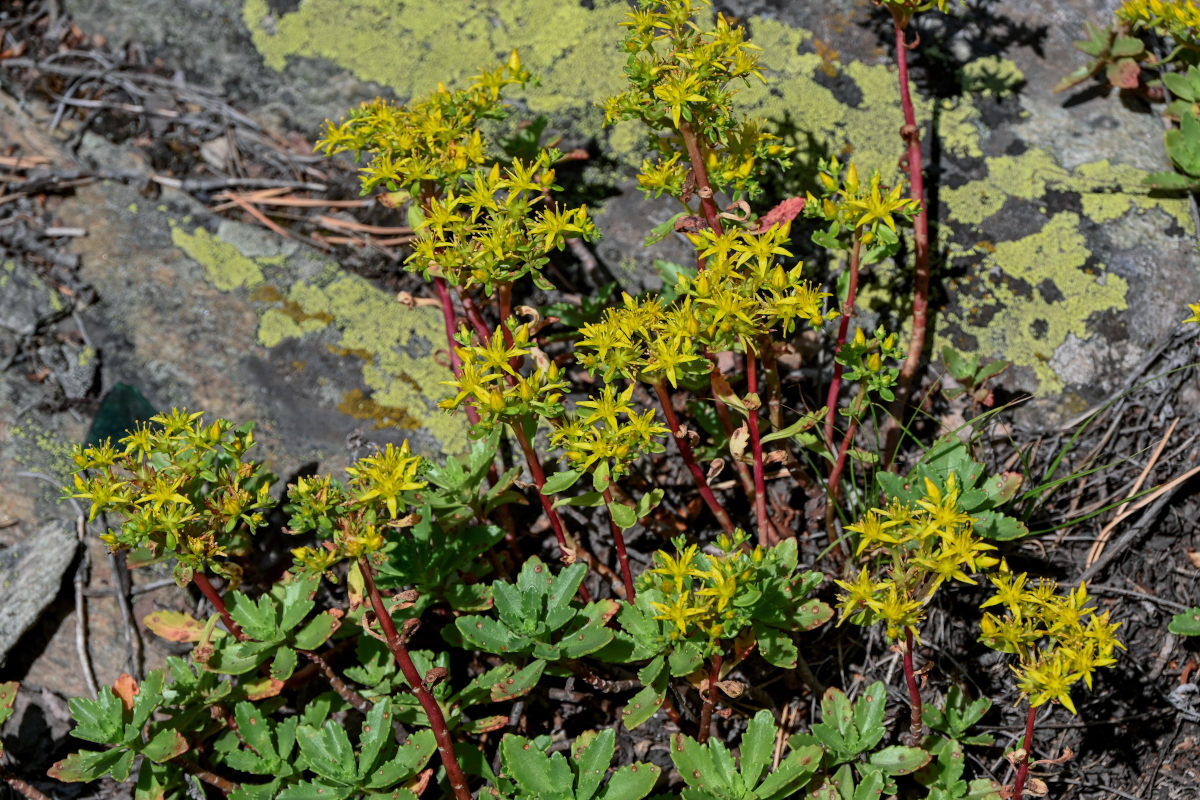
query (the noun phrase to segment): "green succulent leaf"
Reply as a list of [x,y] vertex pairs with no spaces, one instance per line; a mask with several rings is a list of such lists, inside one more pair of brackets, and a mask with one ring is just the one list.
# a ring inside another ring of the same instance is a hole
[[916,771],[929,762],[932,757],[930,753],[918,747],[898,746],[884,748],[869,755],[867,761],[871,766],[876,768],[888,775],[906,775]]
[[128,779],[135,756],[134,751],[123,748],[115,748],[103,751],[79,751],[56,763],[46,773],[54,779],[70,783],[80,783],[93,781],[110,774],[118,783]]
[[1168,629],[1171,633],[1188,636],[1200,636],[1200,607],[1193,607],[1173,616],[1172,620],[1168,625]]

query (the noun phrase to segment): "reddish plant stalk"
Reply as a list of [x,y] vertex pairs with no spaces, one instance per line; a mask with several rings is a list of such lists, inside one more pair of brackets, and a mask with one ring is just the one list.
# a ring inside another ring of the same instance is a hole
[[724,530],[731,535],[735,532],[735,526],[728,514],[713,493],[706,476],[696,459],[695,455],[686,437],[679,434],[681,428],[664,381],[658,380],[654,385],[665,418],[685,464],[692,475],[697,488],[705,502]]
[[[461,289],[459,295],[468,319],[477,336],[479,336],[482,344],[486,346],[491,341],[491,331],[484,320],[477,304],[466,289]],[[502,320],[501,328],[505,327]]]
[[[753,455],[753,471],[755,490],[754,500],[758,531],[758,543],[765,547],[771,546],[773,534],[767,515],[764,470],[764,460],[759,431],[758,408],[753,408],[748,411],[748,425]],[[756,356],[748,349],[746,353],[747,371],[747,387],[750,394],[757,394],[757,381]]]
[[48,796],[44,794],[27,782],[10,772],[2,766],[0,766],[0,779],[9,785],[15,791],[29,800],[51,800]]
[[[849,280],[847,298],[843,308],[835,350],[835,358],[840,352],[846,340],[850,318],[854,315],[854,310],[859,273],[861,246],[861,238],[856,234],[850,257],[849,270]],[[827,397],[827,414],[825,424],[825,439],[827,445],[832,452],[835,419],[842,379],[843,365],[835,360],[834,373]]]
[[[538,491],[538,496],[544,511],[550,521],[553,530],[561,550],[565,552],[568,548],[562,521],[551,500],[542,491],[545,484],[545,476],[537,455],[522,428],[519,421],[509,426],[521,447]],[[582,583],[579,588],[580,597],[586,602],[590,602],[590,594]]]
[[696,740],[703,745],[709,737],[711,722],[717,699],[717,685],[719,681],[723,657],[719,650],[714,654],[710,670],[707,690],[704,697]]
[[[632,604],[635,600],[635,592],[624,539],[622,530],[613,518],[610,511],[610,524],[613,534],[622,575],[622,579],[627,601]],[[610,506],[615,502],[610,489],[606,488],[603,493],[606,505]]]
[[230,794],[239,788],[237,784],[200,766],[194,762],[184,758],[178,758],[170,762],[204,782],[216,788],[226,795]]
[[905,646],[903,654],[903,663],[906,681],[910,698],[910,737],[914,746],[921,741],[923,729],[922,712],[922,703],[913,663],[914,637],[911,629],[905,628]]
[[854,442],[854,434],[858,433],[858,416],[863,413],[863,406],[866,396],[866,391],[858,393],[851,410],[850,425],[846,429],[846,435],[841,441],[841,446],[838,450],[838,458],[834,460],[833,469],[829,469],[829,487],[827,491],[829,495],[829,507],[833,506],[840,496],[841,474],[846,468],[846,459],[850,454],[850,447]]
[[397,631],[393,620],[373,579],[373,569],[366,556],[359,556],[359,567],[376,617],[383,630],[389,648],[408,683],[428,717],[447,776],[448,781],[457,800],[471,800],[471,794],[467,785],[467,780],[459,764],[442,708],[426,686],[424,680],[411,658],[404,641]]
[[[434,277],[433,282],[438,294],[442,309],[452,372],[457,379],[461,373],[461,360],[456,351],[457,343],[454,338],[456,331],[453,303],[446,281],[440,277]],[[469,422],[473,426],[480,422],[480,417],[477,410],[472,405],[466,405],[465,409]]]
[[1027,716],[1023,746],[1024,755],[1018,767],[1013,790],[1012,800],[1021,800],[1027,776],[1034,733],[1036,709],[1030,705]]
[[213,586],[205,574],[197,570],[193,575],[193,582],[214,607],[224,622],[226,627],[232,635],[240,641],[244,641],[246,637],[239,625],[232,618],[222,597]]
[[298,652],[309,660],[315,668],[323,674],[335,692],[353,707],[365,715],[373,708],[373,703],[348,686],[333,669],[323,657],[314,651],[298,650]]
[[905,122],[901,135],[907,146],[907,161],[910,183],[910,198],[919,203],[920,209],[913,221],[914,244],[913,328],[907,356],[899,377],[900,395],[906,395],[906,389],[914,378],[922,356],[927,324],[928,299],[930,280],[928,218],[923,179],[920,131],[916,124],[915,111],[909,89],[907,54],[910,48],[906,39],[906,30],[910,17],[904,12],[892,7],[900,93]]
[[512,312],[512,283],[501,283],[498,288],[498,307],[501,321],[507,320]]
[[689,122],[681,120],[679,128],[695,178],[696,193],[699,197],[702,211],[707,222],[712,231],[717,234],[724,233],[705,164],[702,143]]

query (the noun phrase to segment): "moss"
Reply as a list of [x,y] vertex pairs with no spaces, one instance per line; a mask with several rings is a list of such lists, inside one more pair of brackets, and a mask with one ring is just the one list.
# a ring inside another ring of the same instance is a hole
[[[1121,277],[1108,273],[1092,274],[1083,267],[1091,254],[1079,229],[1080,216],[1068,211],[1053,216],[1040,231],[1018,240],[995,243],[994,253],[986,254],[976,269],[980,285],[971,290],[988,320],[986,324],[975,324],[970,312],[946,314],[946,321],[977,340],[977,350],[986,356],[1000,355],[1018,366],[1031,368],[1040,382],[1038,392],[1058,392],[1063,384],[1049,363],[1055,351],[1073,337],[1082,340],[1088,338],[1087,321],[1095,313],[1126,308],[1127,283]],[[1040,290],[1023,294],[1015,287],[1023,285],[1038,286],[1048,279],[1057,290],[1049,301]],[[938,352],[947,341],[936,342],[934,352]]]
[[264,278],[261,268],[255,261],[246,257],[233,245],[222,241],[202,228],[197,228],[191,235],[178,226],[173,226],[171,232],[172,242],[193,260],[202,265],[214,286],[223,291],[231,291],[238,288],[251,288],[263,282]]

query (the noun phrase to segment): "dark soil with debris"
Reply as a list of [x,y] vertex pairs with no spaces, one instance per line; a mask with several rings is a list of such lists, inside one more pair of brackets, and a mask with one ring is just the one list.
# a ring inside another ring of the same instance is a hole
[[[0,7],[0,428],[0,566],[21,580],[22,609],[0,593],[0,613],[14,620],[0,679],[23,682],[16,713],[3,730],[5,768],[55,798],[132,796],[128,786],[62,786],[44,778],[47,767],[80,745],[69,737],[68,697],[90,692],[80,653],[101,684],[126,671],[136,673],[188,648],[160,640],[136,621],[161,608],[207,613],[199,598],[177,589],[160,571],[129,571],[91,537],[76,549],[75,510],[58,501],[63,443],[84,442],[103,395],[121,381],[139,379],[153,399],[164,403],[187,364],[134,363],[118,329],[104,315],[119,314],[123,300],[116,287],[101,294],[75,241],[90,234],[61,212],[103,184],[120,186],[121,203],[177,204],[183,213],[207,213],[209,222],[233,221],[322,255],[415,305],[428,293],[423,283],[399,267],[411,232],[393,209],[359,197],[354,166],[312,155],[313,129],[274,130],[238,107],[235,99],[191,80],[137,46],[118,49],[73,23],[52,0],[13,0]],[[1056,799],[1192,800],[1200,795],[1200,641],[1167,633],[1171,617],[1200,601],[1200,385],[1196,328],[1166,336],[1128,371],[1127,381],[1085,414],[1041,428],[1037,416],[999,413],[983,425],[982,448],[991,469],[1064,479],[1025,512],[1034,535],[1002,547],[1013,568],[1071,584],[1085,579],[1100,608],[1111,609],[1127,648],[1117,668],[1098,675],[1095,691],[1077,694],[1078,716],[1048,705],[1038,717],[1038,758],[1071,757],[1037,772]],[[978,643],[975,625],[982,591],[963,589],[940,594],[918,651],[927,701],[935,703],[952,683],[995,701],[982,727],[997,738],[994,746],[968,748],[974,773],[1011,784],[1013,772],[1001,753],[1017,739],[1024,721],[1009,667]],[[798,731],[814,720],[822,686],[856,689],[883,678],[900,709],[906,704],[897,654],[888,650],[880,631],[828,625],[801,640],[806,668],[785,675],[752,661],[734,676],[748,685],[746,699],[718,729],[735,740],[748,707],[768,707]],[[623,693],[609,695],[573,678],[551,680],[549,691],[514,714],[514,724],[525,733],[561,733],[614,725],[632,676],[615,670],[600,677]],[[802,563],[835,575],[840,559],[829,553],[819,486],[790,481],[784,469],[768,488],[773,524],[799,538]],[[664,512],[629,543],[638,568],[673,535],[708,522],[686,474],[669,454],[643,466],[645,483],[670,489]],[[533,305],[593,297],[617,269],[584,249],[556,260],[551,276],[560,291],[518,298]],[[305,421],[304,436],[323,436],[322,471],[351,458],[371,439],[404,437],[322,419]],[[665,744],[678,725],[661,715],[635,731],[619,734],[618,763],[638,758],[671,768]],[[938,423],[969,419],[983,410],[933,392],[913,430],[928,441]],[[523,554],[556,558],[533,504],[518,522]],[[570,522],[601,562],[616,563],[597,517],[576,514]],[[316,456],[297,444],[277,443],[284,478],[316,469]],[[267,536],[256,558],[263,578],[286,552],[281,536]],[[675,697],[685,731],[692,733],[699,705],[694,691]],[[811,376],[798,357],[782,363],[785,383],[794,386]],[[212,302],[217,327],[237,328],[240,310]],[[722,489],[738,519],[749,520],[753,510],[737,505],[730,469]],[[230,386],[234,412],[257,409],[248,389]],[[1002,381],[993,400],[1019,408],[1025,398]],[[784,399],[792,408],[821,406],[822,399],[795,392]],[[593,573],[592,594],[613,597],[612,581]],[[39,440],[59,444],[27,458],[15,455]],[[20,796],[0,782],[0,799]]]

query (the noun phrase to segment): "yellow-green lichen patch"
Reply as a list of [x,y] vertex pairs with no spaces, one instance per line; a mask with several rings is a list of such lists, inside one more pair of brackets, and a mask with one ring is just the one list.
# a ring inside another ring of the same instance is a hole
[[1024,73],[1013,61],[997,56],[985,56],[965,64],[962,69],[962,83],[964,91],[978,93],[999,98],[1009,95],[1025,83]]
[[[321,57],[352,71],[359,78],[378,82],[391,88],[402,98],[428,93],[441,82],[450,87],[463,84],[482,67],[492,65],[517,47],[524,65],[543,81],[524,92],[512,91],[526,100],[533,112],[552,114],[589,107],[594,99],[621,91],[625,56],[617,47],[622,33],[618,26],[629,6],[615,0],[598,0],[590,10],[577,3],[552,0],[440,0],[305,0],[296,11],[273,17],[266,0],[246,0],[242,15],[256,45],[270,68],[284,70],[289,56]],[[602,115],[596,109],[589,117],[596,134]]]
[[1186,231],[1191,233],[1194,226],[1186,197],[1151,197],[1149,188],[1144,182],[1147,172],[1127,164],[1113,164],[1105,160],[1081,164],[1075,171],[1079,183],[1084,216],[1093,222],[1100,223],[1113,221],[1136,209],[1140,211],[1158,209],[1169,215]]
[[[1092,274],[1084,268],[1090,254],[1079,228],[1080,217],[1070,211],[1054,215],[1039,232],[1017,240],[997,243],[993,252],[984,256],[976,269],[980,279],[973,293],[987,321],[979,324],[973,309],[946,315],[950,326],[976,338],[978,351],[986,356],[1000,356],[1019,366],[1030,368],[1040,381],[1039,392],[1056,392],[1062,389],[1062,382],[1049,363],[1055,351],[1072,336],[1080,340],[1088,339],[1087,320],[1095,313],[1126,308],[1127,281],[1111,273]],[[1017,280],[1032,288],[1031,292],[1018,292],[1014,285]],[[935,353],[949,341],[936,342]]]
[[[74,445],[61,432],[47,429],[29,417],[9,429],[11,446],[10,457],[15,464],[24,470],[38,472],[49,476],[66,486],[76,466],[73,459]],[[49,489],[53,493],[53,487],[41,480],[36,482],[41,490]]]
[[[389,295],[358,276],[342,275],[323,285],[299,282],[289,291],[288,299],[313,320],[327,316],[339,334],[335,347],[354,356],[360,362],[364,383],[371,392],[370,401],[386,411],[385,417],[398,420],[401,409],[412,418],[421,420],[421,425],[440,441],[445,452],[460,452],[466,449],[466,426],[463,418],[446,414],[435,406],[443,394],[440,382],[450,378],[447,369],[434,361],[435,343],[445,340],[439,309],[428,307],[408,308],[400,305]],[[260,343],[278,343],[289,329],[282,320],[276,319],[272,329],[259,328]]]
[[1020,155],[1014,156],[1005,155],[986,159],[987,174],[983,178],[969,182],[959,187],[942,190],[942,196],[950,212],[950,219],[957,223],[979,224],[999,211],[1009,197],[1033,200],[1044,197],[1049,183],[1067,188],[1071,180],[1070,174],[1056,162],[1048,150],[1032,148]]
[[[322,330],[335,320],[333,316],[325,311],[310,312],[296,300],[284,296],[277,286],[267,284],[259,287],[250,295],[255,301],[272,305],[261,314],[258,332],[258,342],[267,347],[274,347],[286,338],[301,338],[304,334]],[[292,293],[304,293],[294,286]],[[268,260],[264,258],[260,262]]]
[[263,273],[258,263],[242,254],[234,245],[222,241],[201,227],[189,234],[179,226],[173,226],[171,232],[172,242],[188,256],[203,267],[214,286],[222,291],[230,291],[240,288],[252,288],[262,283],[264,279]]
[[367,391],[358,402],[346,406],[361,414],[373,402],[371,419],[404,422],[403,428],[422,427],[438,440],[444,453],[455,453],[467,450],[467,425],[463,415],[449,415],[436,407],[444,393],[440,382],[449,379],[448,369],[434,361],[434,349],[444,349],[444,330],[440,310],[429,307],[408,308],[397,303],[392,296],[359,277],[343,273],[334,266],[312,282],[300,280],[288,287],[286,295],[275,285],[265,283],[264,267],[275,276],[288,269],[276,256],[249,258],[233,245],[219,240],[200,229],[190,235],[175,227],[171,233],[177,245],[205,267],[211,281],[220,289],[254,288],[247,295],[259,307],[258,343],[272,348],[289,339],[300,340],[331,328],[335,341],[332,347],[356,359]]
[[344,395],[337,407],[339,411],[353,418],[363,420],[373,420],[375,429],[392,427],[411,430],[420,427],[420,422],[409,414],[405,409],[384,406],[367,396],[359,389],[352,389]]

